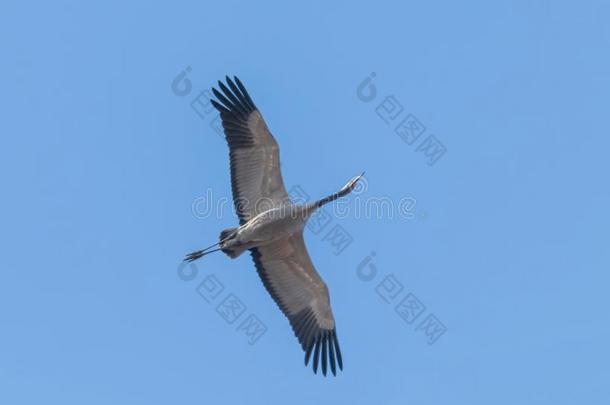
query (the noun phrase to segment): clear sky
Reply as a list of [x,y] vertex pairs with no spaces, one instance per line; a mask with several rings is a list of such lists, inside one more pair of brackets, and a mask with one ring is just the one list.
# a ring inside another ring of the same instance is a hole
[[[609,187],[610,6],[604,1],[537,1],[387,2],[173,2],[163,6],[149,2],[3,1],[0,7],[0,108],[1,243],[0,268],[0,404],[287,404],[336,403],[367,404],[610,404]],[[230,196],[227,145],[214,129],[216,115],[206,112],[205,91],[227,73],[243,80],[280,144],[284,180],[292,192],[318,198],[337,190],[351,177],[366,169],[366,185],[350,196],[340,212],[329,208],[305,231],[309,253],[329,287],[345,364],[338,377],[315,375],[303,365],[303,355],[285,319],[262,286],[248,255],[232,261],[222,255],[207,256],[195,269],[178,267],[186,253],[214,242],[222,229],[238,223],[231,210],[214,209]],[[355,210],[373,200],[390,202],[392,208],[378,216]]]

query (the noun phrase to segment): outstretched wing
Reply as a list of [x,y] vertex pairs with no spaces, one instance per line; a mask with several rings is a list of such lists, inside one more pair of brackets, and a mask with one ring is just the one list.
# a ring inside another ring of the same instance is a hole
[[317,374],[318,365],[321,361],[322,374],[326,375],[328,362],[333,375],[336,375],[336,367],[342,370],[343,364],[327,287],[315,269],[306,249],[302,233],[250,250],[258,273],[269,293],[289,320],[295,334],[305,353],[305,365],[307,365],[313,352],[313,371]]
[[213,87],[212,91],[218,100],[211,100],[212,104],[220,113],[225,135],[230,149],[231,182],[234,203],[241,225],[258,214],[271,208],[279,206],[288,200],[288,195],[285,189],[280,169],[279,148],[277,143],[267,127],[266,123],[240,80],[236,77],[232,80],[226,76],[227,85],[219,81],[218,85],[222,93]]

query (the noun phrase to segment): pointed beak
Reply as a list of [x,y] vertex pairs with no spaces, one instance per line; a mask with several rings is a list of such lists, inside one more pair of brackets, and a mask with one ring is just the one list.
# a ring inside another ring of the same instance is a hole
[[364,170],[361,174],[355,177],[351,180],[349,182],[346,187],[347,188],[350,190],[352,190],[360,179],[365,174]]
[[360,175],[357,176],[352,180],[353,184],[357,183],[360,179],[361,178],[364,176],[365,172],[364,170]]

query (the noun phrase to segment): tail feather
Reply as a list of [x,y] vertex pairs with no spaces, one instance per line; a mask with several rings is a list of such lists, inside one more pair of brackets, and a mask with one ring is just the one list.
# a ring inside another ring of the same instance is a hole
[[229,228],[222,231],[221,231],[219,239],[220,239],[220,247],[221,251],[227,255],[232,258],[236,257],[239,253],[237,253],[233,247],[225,246],[224,247],[224,242],[231,238],[237,229],[238,228]]
[[221,242],[230,237],[232,233],[233,233],[238,229],[236,228],[229,228],[221,231],[219,239]]
[[[237,228],[229,228],[224,230],[220,233],[219,242],[206,248],[202,250],[195,251],[187,255],[184,260],[188,262],[192,262],[210,253],[215,252],[219,250],[228,255],[229,257],[234,258],[238,256],[243,252],[243,249],[239,249],[239,247],[234,246],[224,246],[224,243],[232,238],[237,230]],[[218,249],[208,250],[213,247],[217,246],[220,245]]]

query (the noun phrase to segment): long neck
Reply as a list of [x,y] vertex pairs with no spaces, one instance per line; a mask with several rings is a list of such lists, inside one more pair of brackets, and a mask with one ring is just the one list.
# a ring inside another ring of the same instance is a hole
[[349,193],[349,191],[342,191],[337,192],[319,200],[311,202],[305,205],[303,209],[303,214],[304,212],[306,218],[308,218],[316,211],[324,205],[333,201]]
[[338,192],[332,194],[315,202],[316,206],[316,208],[319,208],[326,204],[346,195],[352,190],[349,189],[343,189]]

